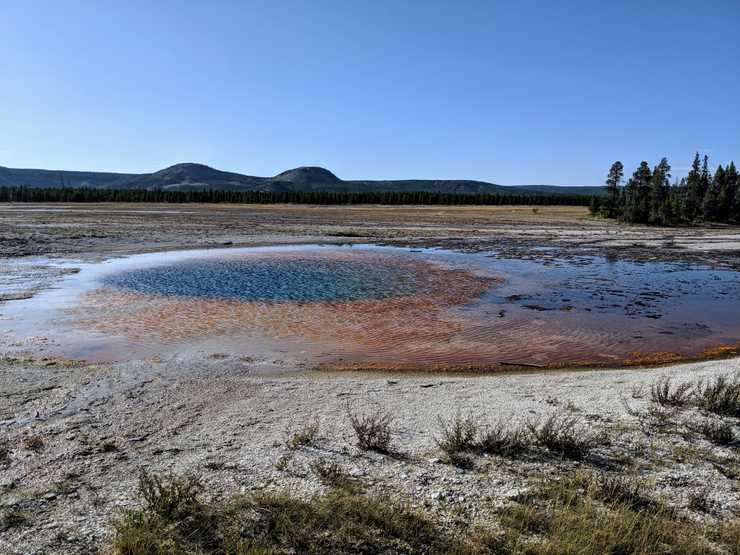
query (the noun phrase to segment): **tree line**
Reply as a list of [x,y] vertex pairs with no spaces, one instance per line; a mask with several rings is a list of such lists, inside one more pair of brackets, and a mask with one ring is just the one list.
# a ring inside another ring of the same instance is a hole
[[10,187],[4,186],[0,188],[0,202],[74,202],[185,203],[236,203],[259,204],[291,203],[300,204],[337,205],[370,204],[393,205],[561,205],[589,206],[589,196],[580,195],[536,194],[445,193],[439,192],[345,192],[289,191],[266,192],[260,191],[222,191],[218,190],[176,191],[136,189],[127,190],[59,187],[55,188]]
[[647,162],[643,160],[623,187],[624,165],[619,161],[613,163],[606,179],[607,196],[600,198],[591,198],[590,209],[592,213],[630,223],[671,226],[678,225],[690,225],[707,222],[720,223],[740,223],[740,177],[733,161],[726,166],[719,165],[713,174],[710,172],[708,155],[701,158],[697,151],[687,176],[671,184],[671,167],[665,157],[651,169]]

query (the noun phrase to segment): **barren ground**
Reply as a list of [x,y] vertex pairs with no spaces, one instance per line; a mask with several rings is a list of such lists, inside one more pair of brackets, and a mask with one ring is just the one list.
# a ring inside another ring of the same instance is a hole
[[[306,496],[327,489],[310,467],[317,461],[335,461],[370,494],[385,494],[433,515],[452,529],[464,529],[472,523],[492,524],[496,511],[516,501],[542,475],[552,478],[576,469],[627,476],[643,482],[647,491],[691,521],[707,526],[736,521],[740,516],[740,455],[737,439],[722,445],[703,432],[710,424],[727,426],[738,436],[738,418],[700,410],[688,402],[670,408],[652,402],[650,387],[665,375],[675,384],[739,373],[740,358],[651,368],[517,373],[482,376],[299,372],[265,376],[245,358],[215,356],[195,364],[181,357],[103,365],[7,356],[0,361],[0,553],[99,553],[109,546],[112,519],[118,509],[136,506],[136,475],[142,468],[152,472],[198,472],[206,484],[209,497],[256,491],[285,491]],[[589,219],[586,209],[564,207],[468,207],[463,208],[146,205],[0,205],[0,268],[4,259],[41,256],[90,260],[157,250],[289,243],[354,242],[502,251],[527,257],[531,246],[559,246],[571,252],[594,252],[639,259],[689,259],[740,269],[740,228],[664,229],[630,227]],[[475,452],[465,464],[453,464],[437,445],[443,421],[469,416],[483,428],[502,420],[510,428],[555,414],[577,418],[579,429],[602,432],[610,437],[577,461],[540,446],[516,458]],[[394,457],[358,449],[347,412],[365,414],[377,410],[391,412]],[[304,445],[290,446],[290,437],[316,422],[318,432]]]

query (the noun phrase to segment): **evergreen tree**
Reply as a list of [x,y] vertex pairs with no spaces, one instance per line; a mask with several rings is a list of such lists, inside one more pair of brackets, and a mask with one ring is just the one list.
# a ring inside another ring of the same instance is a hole
[[625,187],[625,202],[623,218],[626,222],[633,223],[647,223],[649,218],[650,210],[650,194],[652,173],[648,164],[646,161],[642,161],[638,169],[635,171]]
[[709,158],[706,154],[703,158],[702,167],[699,183],[700,185],[700,196],[703,198],[706,194],[711,184],[711,175],[709,169]]
[[688,174],[685,183],[686,188],[685,193],[684,200],[681,212],[682,219],[688,222],[694,221],[699,214],[704,195],[701,189],[701,174],[699,153],[696,151],[691,169]]
[[705,221],[714,222],[722,221],[721,214],[721,192],[725,186],[725,172],[721,165],[717,169],[714,178],[708,185],[702,204],[702,216]]
[[670,223],[672,219],[671,208],[669,201],[669,191],[670,187],[669,182],[671,168],[665,156],[655,168],[654,168],[650,185],[650,192],[649,223],[657,225],[665,225]]
[[730,221],[736,223],[740,223],[740,180],[739,180],[737,189],[736,187],[736,192],[731,212],[729,217]]
[[725,180],[724,184],[720,189],[720,217],[721,221],[731,221],[733,214],[734,201],[740,186],[740,177],[733,161],[731,162],[725,169],[724,176]]
[[624,168],[621,161],[617,161],[612,164],[606,180],[606,190],[607,194],[606,199],[602,202],[601,211],[604,216],[611,218],[621,217],[623,208],[621,204],[621,184],[624,173]]

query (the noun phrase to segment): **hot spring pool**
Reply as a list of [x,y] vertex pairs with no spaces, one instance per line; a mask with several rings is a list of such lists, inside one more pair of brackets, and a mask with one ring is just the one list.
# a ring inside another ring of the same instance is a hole
[[246,257],[188,261],[169,265],[125,271],[106,276],[100,281],[104,286],[149,295],[244,301],[248,302],[263,301],[350,301],[364,299],[379,299],[410,295],[416,292],[418,277],[414,272],[376,257],[368,260],[351,258],[275,256],[271,257]]
[[256,357],[280,357],[326,367],[438,368],[461,367],[494,368],[504,365],[561,366],[587,364],[614,364],[673,360],[728,352],[740,343],[740,273],[693,264],[610,260],[596,256],[559,256],[555,250],[523,260],[501,257],[495,253],[467,254],[436,250],[417,250],[365,245],[357,246],[303,246],[155,253],[79,266],[82,270],[30,299],[0,304],[6,349],[97,361],[116,361],[197,351]]

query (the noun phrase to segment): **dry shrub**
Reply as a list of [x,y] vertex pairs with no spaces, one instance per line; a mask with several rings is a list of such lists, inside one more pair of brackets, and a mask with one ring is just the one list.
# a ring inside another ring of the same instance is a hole
[[379,410],[375,410],[365,413],[356,413],[348,408],[348,416],[359,446],[362,450],[371,451],[387,454],[391,452],[392,426],[393,418],[390,413]]

